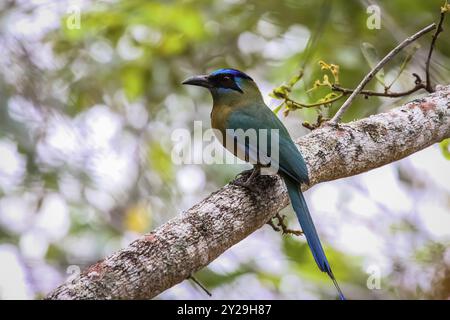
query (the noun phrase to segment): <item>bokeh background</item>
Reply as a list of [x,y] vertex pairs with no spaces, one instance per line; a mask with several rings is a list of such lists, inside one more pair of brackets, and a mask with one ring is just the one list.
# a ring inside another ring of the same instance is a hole
[[[298,101],[313,102],[317,97],[305,93],[321,75],[318,60],[339,64],[341,85],[353,88],[369,69],[360,48],[362,42],[369,42],[383,55],[407,36],[438,20],[441,1],[385,1],[378,3],[381,14],[381,28],[372,30],[367,27],[369,1],[273,1],[215,0],[184,1],[112,0],[94,1],[0,0],[0,299],[37,299],[90,264],[123,247],[144,233],[156,228],[231,180],[245,165],[174,165],[171,159],[173,129],[193,129],[193,120],[201,120],[208,129],[211,100],[206,90],[182,87],[179,83],[188,76],[208,72],[221,67],[234,67],[249,73],[259,84],[269,106],[276,107],[280,102],[269,97],[269,92],[305,68],[305,76],[293,93]],[[306,195],[336,275],[348,297],[355,299],[445,299],[450,297],[450,178],[448,148],[437,144],[402,160],[361,175],[314,186]],[[335,291],[330,281],[317,270],[304,239],[283,236],[266,226],[226,252],[196,276],[212,292],[215,299],[335,299]],[[432,79],[434,83],[449,84],[450,25],[447,18],[433,58]],[[347,121],[387,110],[411,98],[396,99],[360,97],[343,119]],[[413,87],[412,71],[422,74],[431,34],[418,40],[419,49],[392,89],[398,91]],[[305,120],[313,122],[318,110],[301,110],[280,116],[294,138],[309,132],[300,124]],[[161,294],[158,299],[203,299],[208,297],[192,283],[186,281]],[[393,79],[410,48],[389,64],[385,71],[385,79]],[[291,227],[298,228],[291,209],[285,208]],[[337,105],[322,111],[325,115],[336,111]],[[369,88],[380,90],[380,85],[373,80]]]

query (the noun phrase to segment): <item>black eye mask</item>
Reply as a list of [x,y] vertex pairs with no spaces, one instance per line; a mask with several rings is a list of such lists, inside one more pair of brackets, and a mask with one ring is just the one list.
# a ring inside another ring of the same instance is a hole
[[217,75],[210,77],[209,82],[216,88],[221,88],[230,89],[243,93],[242,89],[240,88],[236,82],[234,75],[228,74],[219,74],[221,75]]

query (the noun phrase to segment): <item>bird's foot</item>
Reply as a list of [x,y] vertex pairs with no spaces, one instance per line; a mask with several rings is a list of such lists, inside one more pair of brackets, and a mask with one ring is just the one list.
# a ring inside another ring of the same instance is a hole
[[255,177],[259,175],[260,168],[257,166],[256,166],[252,169],[241,172],[240,176],[246,174],[251,171],[251,173],[249,177],[244,182],[237,180],[232,181],[231,184],[245,188],[251,191],[256,192],[256,189],[252,183],[255,178]]
[[234,179],[237,179],[243,176],[245,176],[253,172],[254,168],[250,169],[248,169],[241,172],[236,175]]
[[[284,221],[286,217],[285,215],[280,215],[278,212],[274,217],[270,219],[267,223],[268,224],[272,227],[274,231],[279,232],[281,231],[282,234],[292,234],[298,236],[304,235],[303,234],[303,232],[299,230],[293,230],[288,228]],[[277,219],[277,224],[276,226],[274,220],[272,219]]]
[[235,181],[231,182],[231,184],[247,189],[253,192],[256,192],[256,189],[248,180],[243,182],[241,181]]
[[273,220],[275,218],[272,218],[268,220],[266,224],[267,224],[272,227],[273,230],[277,232],[281,231],[280,230],[280,228],[276,226]]

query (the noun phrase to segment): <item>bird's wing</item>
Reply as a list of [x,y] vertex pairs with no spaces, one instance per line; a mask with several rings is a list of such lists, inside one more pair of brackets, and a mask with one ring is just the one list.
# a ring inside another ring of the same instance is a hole
[[[273,166],[278,166],[281,172],[288,176],[299,183],[309,183],[308,174],[306,164],[301,154],[292,140],[287,130],[283,124],[271,110],[266,106],[249,106],[244,108],[240,108],[231,113],[227,121],[226,127],[234,130],[241,129],[245,131],[249,129],[255,129],[258,134],[261,129],[267,129],[267,133],[266,137],[258,135],[258,139],[256,144],[250,140],[245,140],[236,136],[233,137],[238,149],[247,154],[252,161],[261,160],[266,162],[270,160]],[[273,156],[270,151],[276,151],[275,145],[272,149],[272,141],[276,141],[276,137],[271,136],[278,134],[278,157],[276,157],[276,152]],[[270,130],[278,128],[278,132]],[[266,138],[265,144],[262,139]]]
[[[310,214],[305,200],[299,188],[301,183],[309,183],[307,168],[304,159],[292,140],[283,124],[269,108],[265,106],[256,105],[239,109],[232,112],[227,121],[227,128],[236,130],[239,129],[245,130],[252,129],[278,129],[279,141],[279,154],[278,161],[271,155],[272,165],[278,165],[282,177],[285,182],[292,205],[306,238],[315,260],[320,270],[327,273],[333,281],[339,293],[341,299],[345,299],[332,272]],[[267,140],[268,149],[262,150],[260,139],[256,143],[242,143],[242,139],[236,139],[237,143],[237,148],[246,153],[250,159],[257,159],[258,152],[265,154],[271,154],[267,152],[271,146],[271,135],[275,133],[268,131]]]

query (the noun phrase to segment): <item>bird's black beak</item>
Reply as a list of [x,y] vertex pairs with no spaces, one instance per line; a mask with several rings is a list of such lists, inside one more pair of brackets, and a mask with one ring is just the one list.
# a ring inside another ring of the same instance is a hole
[[187,85],[202,86],[200,87],[210,88],[212,87],[211,83],[209,81],[208,75],[197,75],[199,76],[194,76],[189,78],[182,82],[182,84]]

